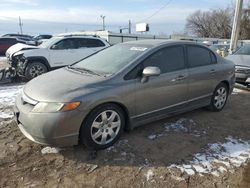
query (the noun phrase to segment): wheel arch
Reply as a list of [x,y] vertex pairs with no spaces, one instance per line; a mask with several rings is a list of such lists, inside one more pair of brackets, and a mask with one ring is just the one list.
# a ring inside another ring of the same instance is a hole
[[[92,111],[97,108],[104,105],[110,104],[113,105],[111,104],[118,106],[123,111],[125,119],[125,123],[124,130],[127,131],[131,130],[131,125],[129,116],[129,112],[126,106],[123,104],[119,102],[115,101],[111,101],[107,102],[104,102],[95,106],[90,110],[82,121],[79,131],[80,132],[85,121]],[[80,142],[80,138],[79,136],[79,140]],[[80,137],[80,134],[79,135]]]
[[228,92],[231,90],[230,86],[229,81],[225,80],[224,80],[219,83],[223,83],[227,86]]
[[27,66],[27,65],[35,61],[38,61],[42,63],[47,67],[48,71],[52,70],[51,69],[51,67],[48,61],[45,57],[39,56],[34,56],[32,57],[27,57],[27,63],[26,68]]

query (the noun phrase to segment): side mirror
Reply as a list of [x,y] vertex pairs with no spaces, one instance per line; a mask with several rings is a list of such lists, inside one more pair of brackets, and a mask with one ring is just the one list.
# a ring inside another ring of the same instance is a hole
[[161,73],[160,69],[157,67],[153,67],[154,66],[150,67],[147,67],[143,69],[142,76],[143,76],[141,80],[142,84],[143,83],[147,82],[149,77],[154,76],[159,76]]

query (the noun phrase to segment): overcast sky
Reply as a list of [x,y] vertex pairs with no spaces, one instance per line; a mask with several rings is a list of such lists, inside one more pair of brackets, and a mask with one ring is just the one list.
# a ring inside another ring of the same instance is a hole
[[[227,7],[234,0],[124,0],[122,1],[114,0],[36,0],[0,0],[0,34],[9,33],[15,33],[19,32],[18,21],[18,17],[21,16],[23,23],[23,32],[34,35],[41,33],[59,33],[67,31],[92,30],[97,30],[102,28],[102,20],[99,15],[105,15],[107,29],[115,32],[119,32],[119,27],[126,27],[129,19],[132,21],[133,31],[135,27],[135,23],[142,22],[147,22],[150,26],[150,33],[155,34],[163,33],[170,34],[183,31],[185,24],[186,17],[191,13],[199,9],[204,10]],[[154,16],[151,15],[157,12]]]

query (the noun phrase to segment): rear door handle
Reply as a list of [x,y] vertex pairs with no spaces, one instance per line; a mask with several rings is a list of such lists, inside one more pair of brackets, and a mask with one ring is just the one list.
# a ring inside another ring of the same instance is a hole
[[187,77],[183,75],[179,75],[179,76],[171,80],[173,82],[174,82],[183,80]]

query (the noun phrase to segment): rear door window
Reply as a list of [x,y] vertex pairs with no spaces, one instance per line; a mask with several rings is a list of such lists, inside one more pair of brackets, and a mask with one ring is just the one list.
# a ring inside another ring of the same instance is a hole
[[90,47],[88,48],[93,47],[102,47],[106,45],[101,41],[97,39],[86,39],[87,43],[87,47]]
[[209,50],[203,47],[197,46],[188,46],[187,49],[188,63],[190,68],[194,67],[210,65],[214,63],[216,63],[216,58],[214,54]]
[[54,49],[62,49],[60,50],[67,49],[73,49],[77,48],[76,46],[76,42],[74,40],[70,39],[64,39],[60,41],[55,45]]

